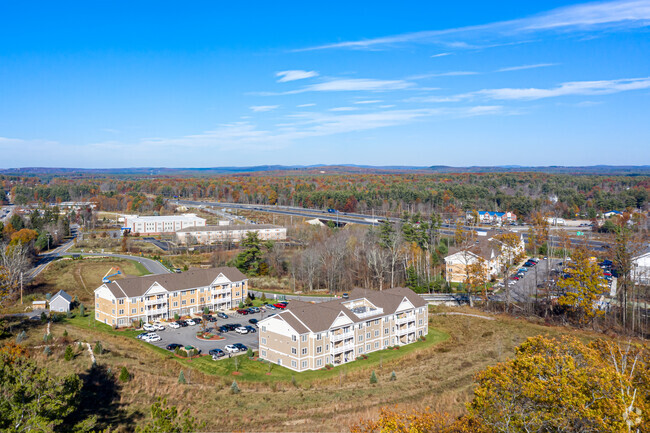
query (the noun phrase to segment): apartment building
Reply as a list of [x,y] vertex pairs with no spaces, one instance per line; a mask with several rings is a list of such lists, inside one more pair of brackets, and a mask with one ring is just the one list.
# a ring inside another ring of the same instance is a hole
[[191,245],[196,244],[209,244],[228,241],[233,242],[240,242],[250,232],[254,232],[258,233],[259,238],[263,240],[285,240],[287,236],[287,228],[268,224],[247,224],[245,225],[210,225],[199,227],[192,227],[183,229],[176,231],[176,237],[179,244]]
[[117,327],[129,326],[132,322],[141,320],[148,322],[173,318],[175,314],[188,315],[202,312],[206,306],[211,311],[226,310],[238,306],[248,295],[248,278],[236,268],[228,267],[206,269],[192,269],[182,273],[154,275],[139,277],[130,277],[103,284],[95,290],[95,320]]
[[206,219],[199,217],[195,214],[184,214],[180,215],[154,216],[125,215],[123,228],[129,230],[133,233],[156,235],[167,233],[173,233],[179,230],[191,227],[198,227],[206,225]]
[[337,366],[354,360],[360,356],[392,346],[409,344],[428,334],[428,310],[426,301],[409,288],[392,288],[381,292],[370,290],[356,289],[350,294],[348,299],[340,299],[314,304],[297,301],[290,302],[288,308],[282,312],[258,322],[259,330],[260,358],[261,358],[296,371],[315,370],[330,364]]

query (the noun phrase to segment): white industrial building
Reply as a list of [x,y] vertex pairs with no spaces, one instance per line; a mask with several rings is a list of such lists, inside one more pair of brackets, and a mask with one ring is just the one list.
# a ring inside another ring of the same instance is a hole
[[632,269],[631,271],[633,280],[638,284],[645,285],[650,285],[650,248],[638,256],[633,258]]
[[123,229],[129,230],[133,233],[146,234],[154,234],[173,233],[183,229],[195,227],[201,227],[206,225],[206,219],[199,217],[195,214],[183,214],[181,215],[159,216],[148,216],[126,215],[124,218],[124,224]]
[[267,224],[248,224],[244,225],[212,225],[208,226],[187,228],[176,231],[177,242],[180,244],[192,245],[193,244],[209,244],[228,241],[233,242],[239,242],[250,232],[257,232],[258,236],[261,240],[285,240],[287,236],[287,231],[286,227]]

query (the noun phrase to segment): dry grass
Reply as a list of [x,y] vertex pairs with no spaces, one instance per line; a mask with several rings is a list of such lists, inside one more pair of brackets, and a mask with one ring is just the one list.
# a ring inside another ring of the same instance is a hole
[[[168,401],[182,409],[190,408],[193,415],[207,422],[207,430],[302,431],[347,431],[351,423],[361,418],[375,415],[381,406],[403,405],[412,408],[428,407],[460,414],[472,395],[473,377],[475,373],[512,355],[514,348],[528,337],[541,334],[556,335],[575,331],[538,325],[504,316],[492,321],[462,316],[430,316],[430,326],[451,335],[445,342],[409,352],[398,358],[370,368],[348,369],[344,366],[334,370],[339,373],[328,378],[304,380],[296,373],[297,387],[289,380],[278,382],[238,382],[241,393],[233,396],[229,389],[235,376],[211,376],[192,369],[184,368],[189,385],[179,385],[176,380],[183,365],[166,355],[153,351],[134,339],[90,329],[84,329],[62,324],[53,325],[53,334],[59,338],[66,327],[71,340],[100,341],[109,352],[98,357],[98,365],[109,367],[115,378],[124,365],[134,377],[132,381],[122,385],[114,402],[104,401],[102,405],[116,407],[123,425],[117,431],[128,431],[141,420],[157,397],[167,397]],[[71,369],[81,374],[91,366],[87,353],[81,354],[70,362],[62,360],[62,348],[47,360],[39,348],[34,356],[57,372],[64,373]],[[41,344],[45,325],[37,325],[29,334],[29,344]],[[369,383],[370,372],[374,368],[379,381],[375,386]],[[389,382],[391,371],[396,371],[397,381]],[[451,311],[439,307],[436,312]],[[580,333],[590,339],[590,333]]]

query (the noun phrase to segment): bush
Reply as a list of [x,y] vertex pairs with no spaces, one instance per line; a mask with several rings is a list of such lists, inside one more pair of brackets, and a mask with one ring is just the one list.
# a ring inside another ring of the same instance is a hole
[[17,335],[16,339],[16,343],[19,344],[25,340],[26,336],[26,334],[24,330],[22,332]]
[[239,308],[242,309],[244,308],[244,303],[242,302],[239,303]]
[[185,384],[187,383],[184,375],[183,370],[181,370],[178,379],[178,383],[181,384]]
[[396,381],[397,379],[395,371],[392,371],[390,378],[390,381]]
[[206,306],[205,308],[204,306],[203,313],[207,315],[208,313],[209,315],[210,311],[208,307]]
[[63,337],[68,337],[68,333],[67,330],[68,329],[64,330]]
[[174,320],[179,320],[180,318],[179,314],[178,313],[174,313]]
[[103,347],[100,342],[97,342],[93,350],[93,352],[97,355],[99,355],[103,353]]
[[47,320],[47,314],[44,312],[42,312],[40,317],[42,322],[46,322]]
[[52,336],[51,334],[46,333],[45,335],[44,333],[43,341],[46,342],[51,341],[53,337]]
[[370,384],[376,384],[378,381],[374,370],[373,370],[370,377]]
[[129,381],[131,377],[129,372],[128,371],[124,365],[121,369],[119,377],[119,380],[122,382],[127,382]]
[[64,359],[67,361],[69,361],[73,359],[74,357],[74,352],[72,348],[72,346],[67,346],[64,355]]
[[236,381],[233,381],[232,385],[231,386],[231,391],[233,394],[237,394],[240,393],[240,390]]
[[254,356],[254,352],[253,352],[252,348],[248,348],[247,352],[247,356],[250,358],[252,358]]
[[82,303],[79,307],[79,314],[82,316],[80,317],[85,317],[85,307]]
[[50,347],[48,346],[47,345],[44,349],[43,353],[47,356],[48,356],[48,357],[52,355],[52,351]]

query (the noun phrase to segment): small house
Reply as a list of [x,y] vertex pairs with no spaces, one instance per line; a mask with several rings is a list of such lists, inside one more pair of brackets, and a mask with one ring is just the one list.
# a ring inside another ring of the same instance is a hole
[[32,310],[44,310],[47,308],[46,301],[33,301],[32,304]]
[[57,312],[66,312],[70,311],[70,307],[72,302],[71,296],[64,291],[60,290],[51,298],[49,302],[50,306],[50,311]]

